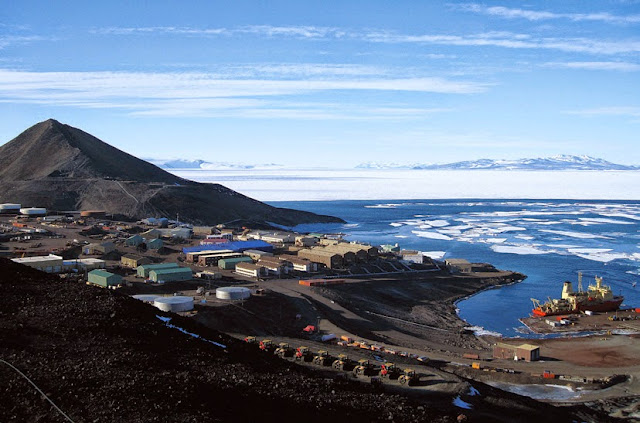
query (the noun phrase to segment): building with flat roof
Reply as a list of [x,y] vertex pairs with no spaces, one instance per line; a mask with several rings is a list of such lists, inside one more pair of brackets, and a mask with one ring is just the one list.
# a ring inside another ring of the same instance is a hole
[[280,256],[281,259],[286,261],[290,263],[292,267],[292,270],[303,272],[312,272],[317,271],[317,264],[307,259],[294,256],[287,255],[285,256]]
[[423,254],[419,251],[411,250],[402,250],[400,253],[402,260],[409,262],[420,264],[423,263],[424,258]]
[[468,273],[472,271],[472,266],[470,262],[465,259],[460,259],[452,258],[445,260],[445,264],[448,269],[453,272],[462,273]]
[[47,256],[40,256],[17,258],[11,259],[13,262],[25,265],[47,273],[60,273],[63,269],[63,257],[51,254]]
[[267,269],[261,265],[248,262],[242,262],[236,264],[235,269],[235,273],[243,276],[255,278],[259,278],[267,275]]

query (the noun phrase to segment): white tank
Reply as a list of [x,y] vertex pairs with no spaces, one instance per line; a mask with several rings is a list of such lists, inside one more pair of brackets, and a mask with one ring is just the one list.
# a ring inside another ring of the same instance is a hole
[[0,213],[7,212],[18,212],[21,208],[21,204],[5,203],[4,204],[0,204]]
[[160,297],[154,300],[153,305],[159,309],[163,311],[174,312],[182,312],[192,310],[194,307],[194,302],[192,297],[182,296],[173,296],[171,297]]
[[133,298],[144,302],[145,303],[154,303],[156,299],[161,298],[161,296],[155,295],[143,294],[139,294],[141,295],[134,295],[132,296]]
[[222,287],[216,289],[216,298],[224,300],[242,300],[246,299],[250,297],[251,293],[250,289],[242,287]]
[[20,211],[21,214],[31,216],[35,216],[46,215],[47,211],[46,208],[43,208],[32,207],[28,208],[21,208]]

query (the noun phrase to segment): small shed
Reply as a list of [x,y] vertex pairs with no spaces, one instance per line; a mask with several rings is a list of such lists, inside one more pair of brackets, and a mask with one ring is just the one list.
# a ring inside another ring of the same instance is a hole
[[529,362],[539,360],[540,356],[540,347],[535,345],[529,344],[513,345],[502,343],[498,343],[494,346],[493,353],[493,358],[499,359],[522,360]]
[[147,248],[153,250],[158,250],[162,248],[163,247],[163,243],[162,239],[158,238],[154,238],[156,239],[151,239],[146,241]]
[[150,259],[145,257],[140,256],[131,254],[127,255],[121,256],[121,266],[131,268],[136,268],[139,266],[146,264],[150,264],[152,263]]
[[106,287],[119,286],[122,282],[122,277],[118,275],[108,272],[104,270],[93,270],[88,273],[88,282],[99,286]]
[[149,271],[149,279],[155,282],[163,281],[164,282],[179,281],[190,280],[194,277],[190,268],[182,267],[174,267],[176,268],[157,269]]
[[137,246],[144,242],[144,239],[139,235],[137,234],[130,237],[125,240],[125,245],[130,246],[136,247]]

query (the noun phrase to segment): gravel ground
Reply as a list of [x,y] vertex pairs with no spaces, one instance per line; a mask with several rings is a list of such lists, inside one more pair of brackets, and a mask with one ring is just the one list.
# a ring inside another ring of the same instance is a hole
[[[463,396],[462,400],[472,404],[474,410],[464,410],[453,405],[454,398],[445,395],[416,398],[381,392],[371,385],[326,378],[307,369],[262,353],[251,346],[200,325],[191,319],[165,314],[117,292],[92,287],[56,278],[0,258],[0,357],[22,371],[75,422],[109,422],[284,421],[395,421],[400,422],[509,421],[608,421],[605,416],[580,407],[558,408],[484,387],[480,396]],[[32,386],[4,363],[0,363],[0,422],[61,422],[65,420]],[[201,337],[197,339],[168,326],[157,317],[171,317],[171,323]],[[207,342],[201,338],[223,344],[225,349]]]

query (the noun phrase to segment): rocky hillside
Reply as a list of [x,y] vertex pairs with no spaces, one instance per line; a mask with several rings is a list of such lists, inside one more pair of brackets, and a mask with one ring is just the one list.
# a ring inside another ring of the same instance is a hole
[[0,147],[0,202],[20,203],[26,206],[40,206],[58,210],[104,210],[109,213],[127,215],[133,218],[156,216],[175,217],[178,213],[181,220],[194,223],[218,224],[236,220],[248,222],[271,222],[287,226],[303,223],[328,222],[341,222],[340,219],[295,210],[275,208],[245,196],[218,184],[202,184],[180,178],[163,170],[152,164],[123,152],[80,130],[51,119],[33,126],[11,141]]
[[[605,422],[610,420],[583,407],[559,408],[478,385],[479,395],[464,397],[475,408],[468,410],[455,407],[451,396],[439,395],[412,398],[377,391],[369,385],[329,378],[275,357],[249,345],[197,324],[191,319],[167,314],[117,292],[88,286],[80,282],[65,281],[0,258],[0,361],[0,422],[61,422],[66,420],[25,380],[8,363],[23,372],[74,422],[265,422],[347,422],[395,421],[400,422],[485,422],[540,421],[569,422],[574,421]],[[468,420],[457,420],[462,413]]]

